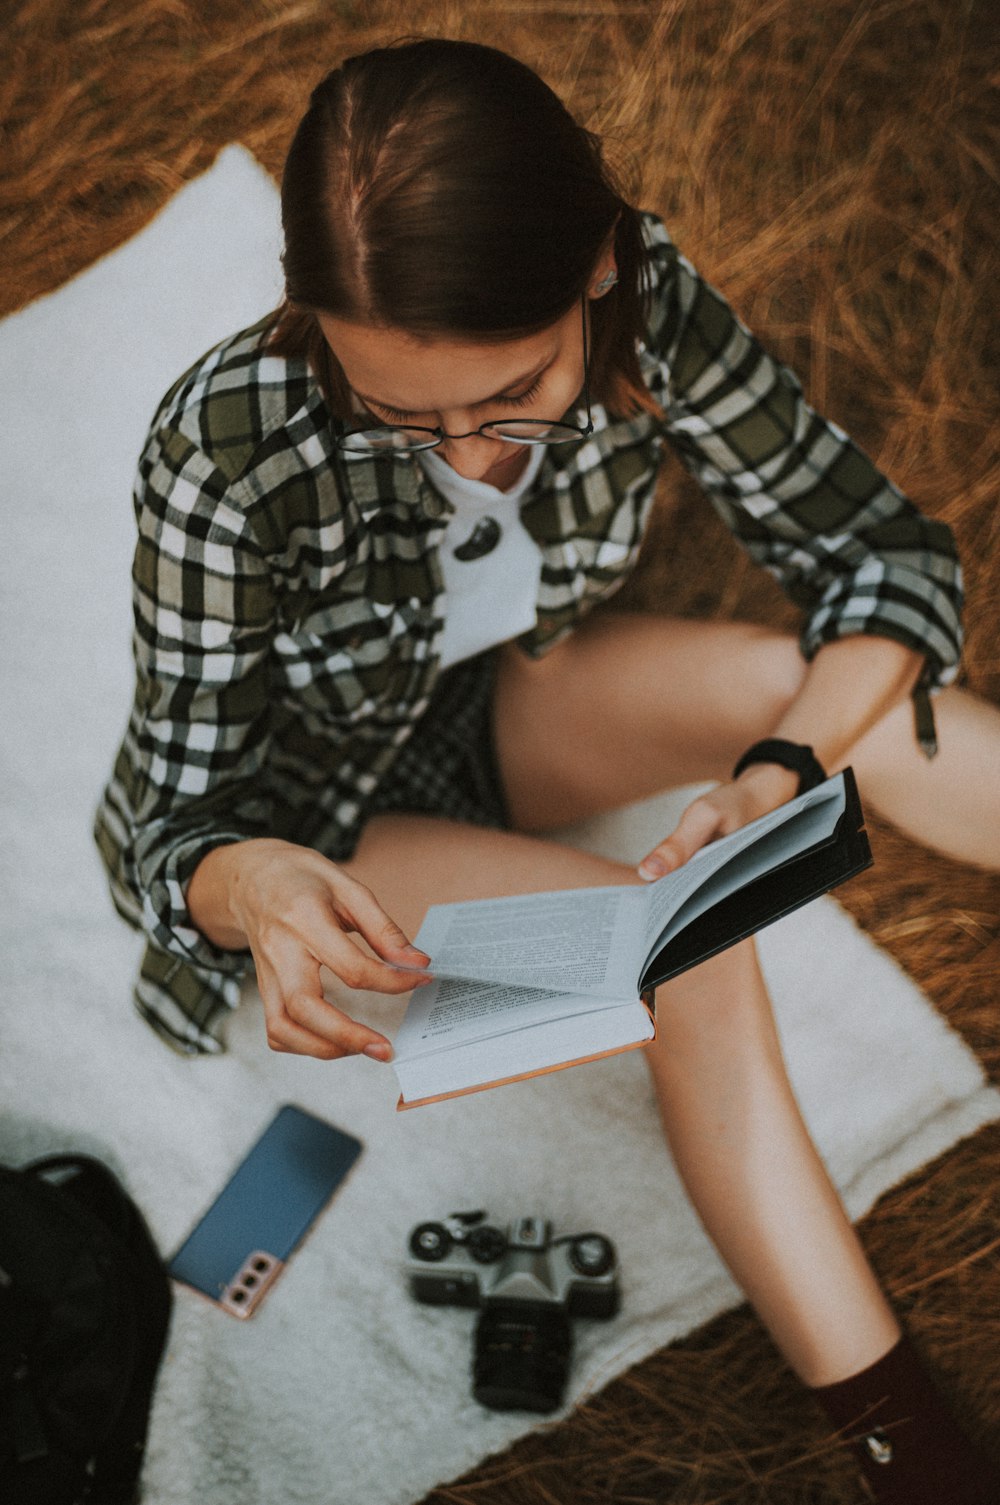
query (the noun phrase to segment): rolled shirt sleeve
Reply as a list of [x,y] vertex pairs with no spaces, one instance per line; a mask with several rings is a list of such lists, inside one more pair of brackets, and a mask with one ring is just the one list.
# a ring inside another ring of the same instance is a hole
[[134,646],[137,680],[129,728],[98,816],[98,840],[111,862],[114,895],[121,911],[146,932],[155,946],[173,957],[235,978],[245,969],[244,957],[215,947],[193,926],[186,906],[186,885],[203,855],[216,846],[268,833],[269,812],[259,773],[266,760],[269,743],[268,655],[276,610],[270,572],[229,482],[183,433],[160,430],[143,453],[136,493],[138,537],[133,570]]
[[943,684],[955,678],[961,651],[962,581],[951,530],[944,523],[924,516],[836,424],[822,418],[807,403],[796,375],[769,355],[722,298],[672,246],[659,225],[653,233],[654,296],[650,348],[660,364],[667,437],[708,494],[717,512],[752,557],[774,575],[788,596],[806,612],[800,647],[808,659],[825,643],[857,632],[889,637],[926,655],[925,685]]

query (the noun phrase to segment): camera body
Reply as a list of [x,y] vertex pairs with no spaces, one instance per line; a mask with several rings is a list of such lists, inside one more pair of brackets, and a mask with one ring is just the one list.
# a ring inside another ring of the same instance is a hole
[[618,1312],[620,1301],[616,1252],[611,1240],[597,1232],[553,1237],[551,1222],[535,1216],[521,1217],[504,1228],[488,1223],[484,1212],[455,1213],[441,1221],[419,1224],[409,1235],[407,1273],[411,1294],[422,1303],[477,1308],[480,1312],[474,1344],[473,1393],[481,1405],[497,1410],[553,1411],[560,1405],[570,1361],[572,1317],[609,1319]]

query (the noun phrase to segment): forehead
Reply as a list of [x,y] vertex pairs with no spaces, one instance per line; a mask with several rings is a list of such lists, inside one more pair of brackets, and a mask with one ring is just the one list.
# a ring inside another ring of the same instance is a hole
[[537,333],[504,341],[474,341],[452,336],[421,338],[395,328],[362,324],[321,313],[317,317],[326,340],[339,361],[352,388],[388,406],[414,412],[443,410],[454,407],[472,406],[502,391],[559,358],[568,343],[569,332],[580,319],[576,308],[557,323]]

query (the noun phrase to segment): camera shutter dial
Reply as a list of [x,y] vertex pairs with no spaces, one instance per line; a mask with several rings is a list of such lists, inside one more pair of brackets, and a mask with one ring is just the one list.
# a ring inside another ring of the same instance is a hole
[[410,1252],[415,1258],[430,1262],[436,1262],[445,1258],[451,1249],[453,1240],[447,1228],[440,1222],[429,1222],[418,1225],[412,1232],[409,1243]]
[[491,1264],[501,1258],[507,1249],[507,1240],[502,1231],[494,1226],[486,1225],[475,1229],[470,1233],[467,1246],[472,1257],[478,1264]]
[[575,1239],[571,1242],[568,1253],[570,1264],[579,1275],[590,1277],[597,1277],[607,1274],[615,1264],[615,1254],[614,1247],[610,1240],[599,1234],[588,1234]]

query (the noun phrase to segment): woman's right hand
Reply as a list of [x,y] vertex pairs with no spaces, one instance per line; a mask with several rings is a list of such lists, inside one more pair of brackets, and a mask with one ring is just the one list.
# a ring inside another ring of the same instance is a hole
[[[429,962],[382,909],[370,890],[315,850],[267,837],[216,847],[201,860],[188,885],[187,904],[194,924],[215,944],[225,949],[251,949],[263,1002],[268,1043],[273,1050],[329,1059],[362,1053],[383,1061],[391,1059],[391,1047],[386,1037],[355,1020],[324,998],[320,978],[321,965],[350,987],[400,995],[430,979],[426,972],[400,969],[425,968]],[[361,935],[376,954],[373,958],[352,938]]]

